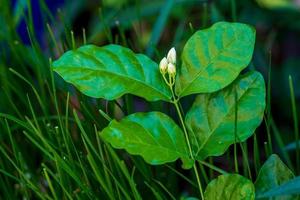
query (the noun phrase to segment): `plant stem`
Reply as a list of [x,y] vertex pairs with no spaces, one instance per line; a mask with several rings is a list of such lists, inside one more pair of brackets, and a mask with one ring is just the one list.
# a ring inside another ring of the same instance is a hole
[[[179,107],[178,100],[175,96],[174,93],[172,86],[173,85],[169,85],[170,88],[172,93],[173,99],[172,103],[174,104],[178,115],[184,132],[185,137],[188,147],[191,159],[194,161],[195,161],[189,139],[186,127],[185,126],[183,119],[183,116],[181,112]],[[202,199],[204,200],[204,196],[203,193],[201,183],[197,169],[196,163],[194,163],[193,166],[194,171],[197,181],[200,194]]]
[[215,166],[210,164],[210,163],[200,160],[198,160],[199,163],[217,172],[221,174],[228,174],[228,172],[226,172],[226,171],[219,168]]
[[194,156],[193,155],[192,150],[188,136],[187,132],[183,119],[180,109],[178,105],[178,103],[179,102],[175,101],[172,103],[174,104],[180,120],[181,124],[183,128],[184,132],[188,147],[191,158],[194,160]]
[[[190,143],[188,136],[188,134],[184,123],[183,118],[178,105],[178,100],[174,100],[173,104],[175,105],[176,109],[177,112],[182,126],[183,128],[186,140],[190,154],[192,160],[195,160],[193,155]],[[195,162],[193,166],[193,167],[196,177],[199,189],[200,195],[201,195],[201,199],[204,199],[201,183],[197,169],[196,164]]]
[[233,22],[237,21],[236,12],[236,4],[235,0],[231,0],[231,13],[232,17],[231,15],[233,21],[235,21]]
[[260,154],[258,145],[257,136],[255,132],[254,134],[253,150],[254,165],[255,169],[256,176],[257,174],[258,176],[258,171],[260,168]]
[[294,126],[296,146],[296,172],[299,173],[300,171],[300,158],[299,160],[300,155],[299,138],[299,131],[298,122],[297,109],[295,99],[294,89],[293,82],[291,75],[289,75],[289,81],[290,93],[292,108],[293,118],[294,122]]
[[237,91],[235,90],[234,89],[235,99],[235,113],[234,128],[235,143],[234,144],[234,156],[235,172],[238,173],[239,173],[239,168],[237,154],[237,142],[239,142],[239,140],[237,136],[237,119],[238,111],[237,100],[238,102],[237,97],[238,99],[237,95]]
[[265,119],[267,135],[268,139],[270,155],[271,154],[273,153],[272,140],[270,128],[271,112],[271,74],[272,58],[272,54],[270,50],[269,53],[269,64],[268,75],[267,92],[267,102],[266,117],[264,117]]

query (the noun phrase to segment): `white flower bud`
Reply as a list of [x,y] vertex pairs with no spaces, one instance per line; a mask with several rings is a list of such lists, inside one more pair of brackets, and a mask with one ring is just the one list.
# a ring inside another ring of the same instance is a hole
[[168,64],[167,58],[164,57],[160,62],[159,67],[161,73],[164,74],[167,72]]
[[168,63],[172,63],[172,64],[176,65],[176,51],[174,47],[170,49],[167,55],[167,57]]
[[168,68],[167,69],[168,73],[170,76],[174,76],[176,73],[176,68],[174,64],[172,63],[168,63]]

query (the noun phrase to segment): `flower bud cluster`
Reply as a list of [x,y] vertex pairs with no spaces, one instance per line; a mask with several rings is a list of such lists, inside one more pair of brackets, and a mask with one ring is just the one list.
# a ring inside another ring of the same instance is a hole
[[[160,62],[159,67],[160,71],[164,78],[167,84],[169,84],[174,85],[176,73],[176,51],[174,47],[170,49],[167,55],[167,57],[164,57]],[[168,73],[169,79],[169,81],[167,81],[165,76],[166,74],[167,73]]]

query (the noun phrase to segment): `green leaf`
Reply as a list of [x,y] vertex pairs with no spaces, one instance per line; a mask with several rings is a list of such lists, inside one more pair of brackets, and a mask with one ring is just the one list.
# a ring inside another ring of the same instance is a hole
[[274,199],[274,197],[280,197],[275,199],[288,199],[283,197],[285,197],[288,195],[296,195],[298,196],[294,196],[293,200],[299,200],[300,198],[300,176],[286,182],[279,186],[272,188],[266,192],[257,196],[258,199],[265,198],[270,198]]
[[[258,196],[269,190],[278,186],[288,181],[289,180],[294,178],[294,174],[293,173],[281,160],[276,154],[272,154],[268,159],[261,168],[255,183],[256,193],[257,197]],[[284,196],[281,197],[273,198],[273,200],[294,200],[296,196],[288,196],[282,197]],[[269,198],[265,198],[266,200]]]
[[[262,120],[265,107],[265,87],[264,80],[260,73],[254,71],[241,76],[230,85],[222,90],[218,92],[210,94],[204,94],[198,95],[194,103],[188,112],[185,120],[187,128],[189,132],[196,159],[203,160],[210,156],[218,156],[224,153],[229,146],[237,141],[241,142],[244,141],[251,136]],[[235,135],[235,116],[237,116],[236,133],[237,138]]]
[[255,196],[255,189],[253,183],[249,180],[237,174],[224,174],[226,175],[221,175],[219,176],[215,179],[210,182],[207,187],[204,194],[204,199],[207,200],[254,200]]
[[158,165],[174,161],[181,157],[184,164],[183,168],[190,168],[193,164],[189,157],[189,154],[183,132],[173,120],[165,114],[158,112],[151,112],[147,113],[138,113],[132,114],[124,118],[119,122],[114,120],[100,133],[102,138],[109,143],[115,148],[120,149],[124,149],[134,155],[139,155],[143,157],[147,163],[154,165]]
[[179,97],[197,93],[211,93],[219,90],[230,84],[249,63],[252,57],[255,40],[255,30],[251,27],[245,24],[224,22],[220,22],[207,29],[201,30],[195,33],[188,41],[183,49],[182,58],[182,67],[178,70],[178,74],[176,84],[176,92]]
[[63,56],[53,63],[53,69],[66,81],[73,84],[83,93],[88,96],[110,100],[116,99],[128,93],[142,97],[150,101],[163,100],[170,101],[171,97],[171,93],[164,81],[159,71],[158,65],[153,61],[144,55],[133,53],[130,49],[116,45],[108,45],[103,47],[99,47],[92,45],[86,45],[74,50],[66,52]]

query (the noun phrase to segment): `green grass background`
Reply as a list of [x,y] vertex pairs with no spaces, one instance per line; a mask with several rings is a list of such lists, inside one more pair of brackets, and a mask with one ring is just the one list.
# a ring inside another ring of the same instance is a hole
[[[224,20],[248,23],[256,27],[257,33],[255,53],[249,68],[258,70],[264,75],[267,86],[267,108],[263,124],[248,141],[233,146],[221,157],[207,159],[204,163],[200,163],[200,175],[203,187],[210,181],[225,170],[229,172],[237,172],[254,181],[262,164],[271,153],[277,153],[297,176],[300,172],[300,161],[299,150],[295,142],[299,138],[297,110],[300,94],[300,54],[298,50],[300,46],[300,13],[296,3],[290,2],[283,6],[269,5],[263,1],[211,0],[141,0],[67,1],[53,14],[44,0],[37,1],[42,14],[44,33],[36,32],[32,12],[32,5],[30,0],[17,1],[14,9],[10,0],[0,0],[0,199],[166,199],[183,199],[187,197],[197,196],[197,184],[192,171],[182,170],[179,162],[160,166],[149,166],[140,157],[132,156],[121,150],[115,150],[101,141],[96,133],[108,124],[107,116],[119,119],[123,116],[137,111],[160,110],[178,120],[171,105],[162,102],[148,103],[141,99],[128,95],[114,101],[106,101],[102,99],[91,99],[81,94],[73,87],[67,84],[50,69],[50,62],[69,49],[75,48],[88,43],[102,45],[113,43],[129,47],[136,52],[144,53],[158,62],[173,45],[179,54],[188,38],[197,30],[208,27],[215,22]],[[184,98],[182,103],[185,111],[189,108],[194,97]],[[20,33],[17,29],[21,20],[26,20],[26,33]],[[31,44],[24,44],[20,36],[26,34]]]

